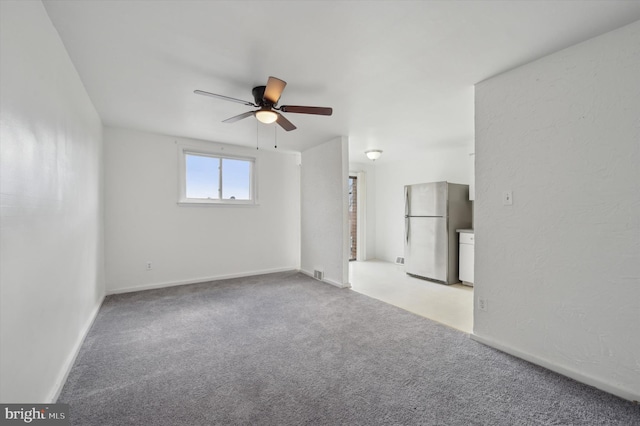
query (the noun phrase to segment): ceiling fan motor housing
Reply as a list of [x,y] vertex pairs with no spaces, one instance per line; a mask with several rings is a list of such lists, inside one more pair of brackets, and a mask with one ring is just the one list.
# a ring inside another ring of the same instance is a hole
[[266,87],[267,86],[257,86],[252,89],[252,93],[254,98],[255,104],[261,107],[271,107],[276,105],[272,104],[268,102],[268,101],[264,99],[264,94]]

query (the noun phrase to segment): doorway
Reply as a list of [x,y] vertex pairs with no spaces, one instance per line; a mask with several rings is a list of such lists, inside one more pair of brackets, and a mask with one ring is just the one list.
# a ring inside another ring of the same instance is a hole
[[349,181],[348,185],[349,191],[349,230],[350,242],[349,261],[353,261],[357,259],[357,253],[358,241],[357,234],[358,224],[357,215],[358,217],[357,194],[357,176],[349,176]]

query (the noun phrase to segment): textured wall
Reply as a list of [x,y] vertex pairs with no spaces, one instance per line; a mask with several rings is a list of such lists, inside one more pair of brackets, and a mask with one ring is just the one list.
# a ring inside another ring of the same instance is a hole
[[312,275],[314,270],[322,270],[326,281],[338,286],[348,286],[348,250],[349,246],[348,219],[348,142],[345,137],[340,137],[304,151],[302,155],[301,188],[301,270]]
[[[474,333],[489,342],[591,384],[630,399],[640,399],[640,217],[640,21],[587,41],[480,83],[476,88],[476,271],[475,296],[488,299],[488,311],[474,310]],[[513,206],[504,206],[500,198],[504,190],[513,190]]]
[[104,295],[102,249],[102,129],[101,122],[68,55],[41,2],[17,2],[1,1],[0,6],[0,80],[1,84],[0,153],[1,232],[0,267],[0,402],[51,402],[64,379],[78,347]]
[[[110,127],[106,127],[104,132],[105,150],[105,255],[107,292],[116,292],[201,281],[232,276],[239,276],[299,268],[299,155],[247,148]],[[192,206],[178,205],[178,181],[179,147],[182,142],[192,147],[216,150],[230,155],[256,156],[258,206]],[[146,271],[146,261],[153,262],[153,270]]]

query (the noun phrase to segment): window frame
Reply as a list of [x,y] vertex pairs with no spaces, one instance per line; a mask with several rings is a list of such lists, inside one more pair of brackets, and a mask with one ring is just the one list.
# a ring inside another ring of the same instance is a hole
[[[179,146],[179,188],[178,205],[185,205],[220,206],[253,206],[258,205],[257,186],[256,180],[257,172],[257,158],[255,157],[223,153],[201,148],[183,146]],[[244,200],[222,199],[223,198],[213,199],[187,198],[186,193],[186,187],[187,181],[186,177],[187,167],[187,155],[194,155],[215,158],[220,160],[218,196],[220,196],[222,191],[223,181],[222,177],[223,173],[222,166],[224,159],[237,160],[246,161],[250,163],[249,178],[249,188],[250,200]]]

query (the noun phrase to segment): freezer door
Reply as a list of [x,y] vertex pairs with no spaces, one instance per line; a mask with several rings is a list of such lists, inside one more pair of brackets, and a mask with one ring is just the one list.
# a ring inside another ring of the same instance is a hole
[[447,216],[447,182],[432,183],[409,185],[405,186],[405,216]]
[[444,282],[448,282],[448,250],[447,219],[439,217],[406,217],[405,222],[405,271],[410,274],[430,279]]

